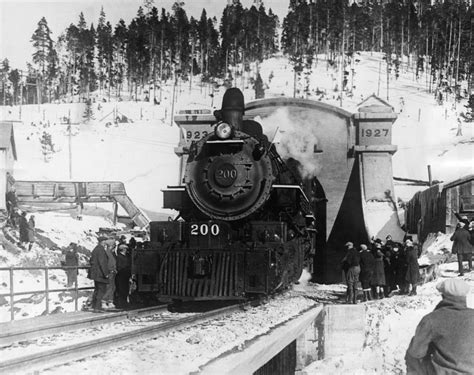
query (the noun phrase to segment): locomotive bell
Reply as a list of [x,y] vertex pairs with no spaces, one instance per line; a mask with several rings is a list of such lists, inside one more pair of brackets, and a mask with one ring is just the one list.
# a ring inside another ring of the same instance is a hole
[[243,120],[243,116],[245,109],[244,101],[244,97],[240,89],[236,88],[229,88],[225,93],[223,98],[221,110],[222,120],[227,123],[231,125],[236,130],[241,130]]

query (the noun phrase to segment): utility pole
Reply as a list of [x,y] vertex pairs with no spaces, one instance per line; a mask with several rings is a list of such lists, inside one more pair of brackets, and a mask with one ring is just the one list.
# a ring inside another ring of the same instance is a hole
[[177,80],[178,80],[176,72],[176,68],[174,68],[174,82],[173,87],[172,102],[171,115],[170,120],[171,118],[170,125],[171,126],[173,126],[174,118],[175,97],[176,88],[177,84]]
[[345,44],[344,46],[345,38],[345,3],[343,2],[343,8],[342,23],[343,21],[342,30],[342,35],[341,56],[341,72],[340,93],[340,105],[342,108],[343,102],[344,80],[345,66],[344,68],[345,58],[344,60],[345,54]]
[[68,114],[68,138],[69,158],[69,179],[72,180],[72,142],[71,123],[71,113],[69,109]]

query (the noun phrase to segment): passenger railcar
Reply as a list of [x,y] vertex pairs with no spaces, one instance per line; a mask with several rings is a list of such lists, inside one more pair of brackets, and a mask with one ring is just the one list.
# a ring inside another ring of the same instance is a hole
[[181,150],[181,184],[164,189],[164,207],[180,212],[175,220],[150,222],[150,246],[136,251],[133,257],[133,271],[136,281],[137,291],[142,293],[151,292],[160,297],[180,300],[245,299],[253,295],[267,295],[286,287],[299,279],[303,266],[312,264],[315,244],[314,213],[304,187],[311,184],[302,180],[297,173],[298,162],[294,160],[284,162],[263,132],[262,126],[255,121],[243,120],[244,98],[240,90],[233,88],[226,91],[221,110],[215,112],[216,120],[212,126],[204,125],[199,137],[191,133],[189,142]]
[[406,228],[409,233],[417,234],[420,242],[424,241],[429,233],[433,233],[440,232],[450,234],[454,232],[459,219],[465,216],[469,220],[474,219],[474,175],[469,175],[460,179],[446,183],[437,184],[423,191],[417,192],[408,203],[405,211],[406,219]]

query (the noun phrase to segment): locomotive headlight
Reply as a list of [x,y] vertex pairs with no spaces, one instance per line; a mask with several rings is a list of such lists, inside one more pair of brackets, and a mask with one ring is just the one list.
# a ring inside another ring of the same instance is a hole
[[227,139],[231,136],[232,132],[232,127],[228,124],[224,122],[223,122],[219,124],[218,124],[215,129],[215,133],[219,139]]

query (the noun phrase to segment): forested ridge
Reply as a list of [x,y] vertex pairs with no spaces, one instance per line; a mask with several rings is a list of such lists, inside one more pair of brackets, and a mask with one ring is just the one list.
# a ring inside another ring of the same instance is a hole
[[[469,0],[448,0],[444,1],[380,0],[351,1],[343,0],[289,0],[288,12],[282,21],[262,2],[257,0],[250,8],[244,8],[239,0],[232,0],[223,10],[220,19],[208,17],[204,8],[198,20],[187,15],[184,2],[176,1],[171,9],[158,9],[152,0],[146,0],[128,25],[123,19],[113,26],[107,19],[106,11],[102,9],[96,22],[88,23],[81,12],[77,21],[59,33],[57,40],[52,40],[48,21],[42,16],[32,33],[31,42],[35,50],[25,71],[9,65],[8,56],[0,56],[0,105],[54,102],[58,100],[79,101],[88,100],[92,92],[97,92],[105,98],[119,98],[127,92],[129,98],[137,99],[139,94],[150,93],[157,104],[161,101],[161,87],[169,80],[194,85],[194,77],[198,76],[201,83],[238,86],[245,75],[258,93],[262,82],[258,69],[258,63],[279,52],[288,56],[294,68],[295,82],[303,77],[319,59],[341,72],[341,85],[345,86],[344,79],[357,51],[375,51],[384,53],[384,69],[387,75],[397,78],[402,64],[412,68],[416,77],[422,72],[429,75],[429,90],[443,90],[458,96],[466,96],[473,88],[473,6]],[[463,91],[459,82],[468,82],[469,87]]]

